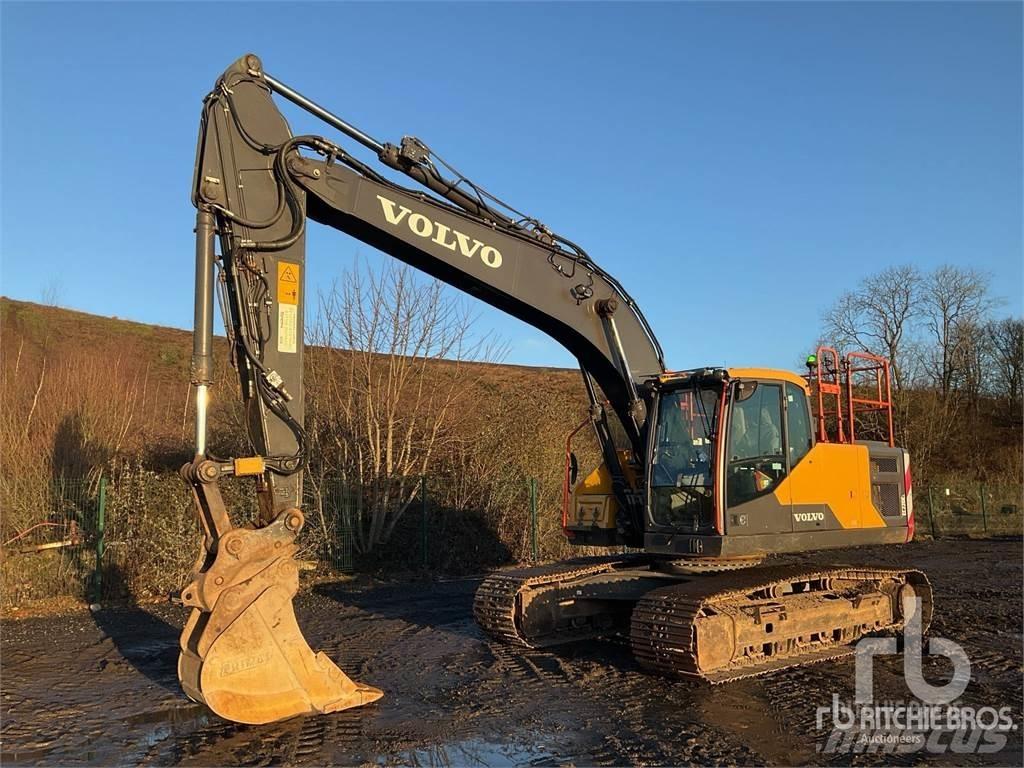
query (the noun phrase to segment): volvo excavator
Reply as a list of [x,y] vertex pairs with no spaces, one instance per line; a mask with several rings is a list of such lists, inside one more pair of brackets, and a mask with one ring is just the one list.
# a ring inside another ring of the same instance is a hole
[[[303,421],[303,339],[306,224],[310,220],[334,228],[533,326],[559,342],[577,358],[589,404],[587,421],[601,450],[601,466],[580,479],[571,444],[566,451],[563,527],[571,545],[608,548],[608,555],[495,573],[476,592],[473,615],[487,636],[526,648],[613,637],[628,640],[640,664],[656,673],[717,683],[852,653],[852,643],[866,634],[898,631],[916,610],[926,627],[931,613],[931,587],[922,572],[869,566],[818,567],[763,562],[777,555],[851,546],[904,543],[914,535],[909,455],[893,442],[888,362],[863,353],[844,357],[825,347],[809,362],[807,375],[762,368],[701,367],[669,372],[653,330],[625,288],[574,242],[509,206],[446,164],[426,143],[408,135],[395,145],[373,138],[268,74],[258,57],[249,54],[229,66],[203,102],[192,193],[197,211],[194,338],[191,378],[196,397],[195,456],[181,471],[192,491],[204,538],[194,568],[176,599],[192,609],[181,636],[178,673],[185,694],[230,720],[254,724],[360,706],[380,698],[381,690],[352,680],[323,653],[313,653],[298,626],[291,601],[299,588],[295,538],[303,528],[302,475],[308,453]],[[207,412],[211,384],[215,293],[220,304],[246,415],[253,455],[220,459],[207,450]],[[219,488],[240,478],[254,483],[258,506],[255,523],[233,523]],[[273,97],[298,105],[346,138],[292,134]],[[360,144],[379,164],[367,165],[341,143]],[[863,432],[870,413],[883,428],[873,435]]]

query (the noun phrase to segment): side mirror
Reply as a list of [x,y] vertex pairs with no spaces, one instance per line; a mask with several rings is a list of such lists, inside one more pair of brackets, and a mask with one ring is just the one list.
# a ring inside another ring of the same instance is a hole
[[569,480],[570,486],[574,486],[576,484],[578,476],[578,461],[574,452],[570,452],[569,459]]

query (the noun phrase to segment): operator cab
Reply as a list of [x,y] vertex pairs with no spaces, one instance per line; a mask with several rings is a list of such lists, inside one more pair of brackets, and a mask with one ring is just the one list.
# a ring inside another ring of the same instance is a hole
[[[785,370],[751,369],[710,369],[662,376],[652,388],[654,419],[650,436],[649,509],[648,532],[714,534],[730,529],[736,534],[745,530],[765,532],[791,530],[788,505],[777,503],[775,492],[813,445],[807,381]],[[716,513],[724,508],[731,516]]]
[[[864,396],[865,381],[849,379],[844,392],[835,370],[821,371],[810,366],[807,378],[785,370],[754,368],[711,368],[665,374],[647,383],[647,463],[632,462],[632,488],[643,498],[645,551],[686,556],[749,557],[769,552],[799,551],[871,543],[901,543],[912,534],[908,454],[892,444],[892,434],[884,429],[889,403],[887,362],[877,359],[866,365],[835,363],[849,377],[869,370],[876,373],[877,395]],[[573,544],[622,543],[614,539],[617,504],[602,466],[573,490],[574,509],[566,509],[564,527]],[[869,412],[880,415],[881,432],[871,435],[863,430]],[[855,422],[862,435],[882,439],[853,441]],[[834,410],[826,406],[830,396],[834,397]],[[581,504],[593,514],[581,515]],[[849,410],[844,418],[843,401]]]

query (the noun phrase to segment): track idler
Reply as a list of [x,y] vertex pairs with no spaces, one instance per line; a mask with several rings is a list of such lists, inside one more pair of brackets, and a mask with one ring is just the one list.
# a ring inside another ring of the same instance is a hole
[[322,652],[313,653],[298,627],[292,602],[298,588],[295,538],[304,523],[300,509],[286,509],[271,524],[255,529],[231,527],[215,484],[194,484],[196,499],[207,536],[189,584],[180,592],[180,601],[193,609],[181,635],[178,674],[184,692],[223,718],[242,723],[263,724],[305,714],[324,714],[371,703],[383,695],[379,689],[352,681]]

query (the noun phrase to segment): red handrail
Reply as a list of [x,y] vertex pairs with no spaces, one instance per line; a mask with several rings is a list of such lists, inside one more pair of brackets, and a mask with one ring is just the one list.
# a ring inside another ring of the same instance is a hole
[[[852,352],[847,354],[846,380],[850,442],[855,442],[855,410],[857,405],[866,406],[866,410],[880,411],[886,415],[889,447],[894,447],[894,433],[892,407],[890,366],[888,359],[865,352]],[[854,396],[854,376],[858,373],[874,373],[875,398],[860,398]],[[864,361],[864,365],[857,365],[857,360]]]
[[[866,352],[850,352],[841,361],[837,351],[832,347],[823,345],[818,347],[813,369],[807,374],[807,380],[815,389],[814,395],[816,405],[817,437],[820,442],[833,442],[828,427],[828,418],[835,416],[836,428],[835,443],[852,443],[856,441],[856,416],[866,410],[885,413],[888,445],[895,446],[893,424],[890,363],[886,358]],[[860,397],[855,394],[855,385],[873,387],[875,391],[873,397]],[[874,380],[865,382],[863,374],[874,374]],[[829,410],[830,398],[834,398],[834,410]],[[844,398],[846,403],[844,415],[843,406]],[[861,374],[861,381],[854,380]]]
[[[846,441],[844,433],[843,422],[840,372],[841,368],[838,352],[832,347],[822,345],[818,347],[816,358],[816,371],[814,375],[818,406],[817,410],[818,432],[818,440],[825,442],[830,442],[827,426],[827,416],[835,415],[837,430],[837,442],[842,443]],[[826,410],[825,399],[826,394],[835,398],[835,411]]]

